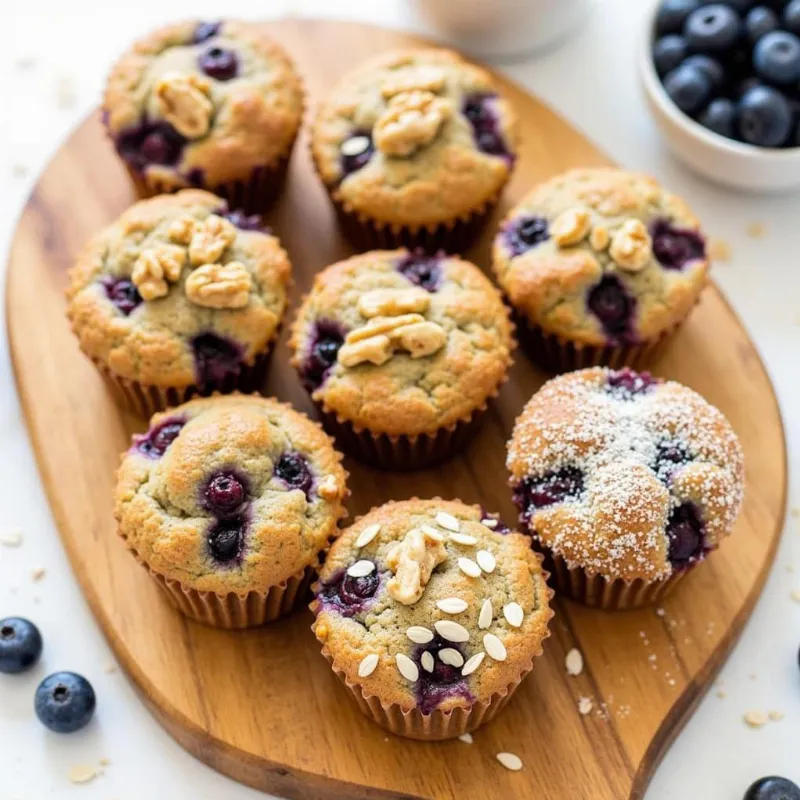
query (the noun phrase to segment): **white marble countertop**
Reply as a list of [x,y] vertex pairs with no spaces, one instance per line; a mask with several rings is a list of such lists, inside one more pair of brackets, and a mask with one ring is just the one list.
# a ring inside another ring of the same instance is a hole
[[[82,797],[88,800],[155,800],[190,797],[200,800],[255,800],[266,796],[233,783],[187,755],[149,715],[122,673],[104,671],[114,661],[81,595],[64,554],[38,476],[19,410],[4,337],[0,349],[0,530],[21,529],[25,540],[19,548],[0,547],[0,617],[15,614],[31,617],[42,629],[46,648],[42,663],[27,676],[0,679],[0,799],[9,800]],[[800,196],[775,198],[731,194],[699,180],[668,156],[645,109],[635,75],[635,48],[647,2],[640,0],[601,0],[598,9],[562,48],[507,68],[508,74],[546,100],[624,166],[649,171],[689,198],[711,233],[731,244],[732,260],[717,266],[715,277],[752,334],[773,377],[784,414],[792,471],[789,506],[800,506],[800,486],[796,477],[800,444],[800,374],[797,357],[800,332]],[[169,18],[297,14],[343,17],[423,30],[423,25],[402,0],[274,1],[255,7],[251,1],[139,0],[134,3],[101,3],[96,0],[5,0],[0,11],[4,45],[0,50],[0,259],[2,264],[24,200],[45,163],[74,125],[97,104],[108,65],[133,37]],[[782,774],[800,783],[797,744],[800,739],[800,673],[796,659],[800,636],[800,605],[789,598],[800,585],[800,520],[790,518],[768,584],[744,635],[722,673],[726,697],[710,692],[665,758],[648,791],[647,800],[738,800],[751,781],[765,774]],[[43,730],[32,713],[32,694],[43,675],[66,667],[91,679],[100,698],[97,719],[83,732],[64,738]],[[110,761],[103,775],[87,785],[73,786],[66,777],[74,764],[96,764],[104,758]],[[753,731],[742,722],[742,714],[751,709],[782,711],[786,719]],[[764,234],[757,238],[747,233],[753,223],[764,224]],[[46,577],[34,583],[31,571],[44,566]]]

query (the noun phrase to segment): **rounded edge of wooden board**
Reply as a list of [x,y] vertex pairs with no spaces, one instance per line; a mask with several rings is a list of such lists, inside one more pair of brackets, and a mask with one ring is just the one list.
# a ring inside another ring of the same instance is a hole
[[[60,536],[88,603],[111,647],[148,708],[159,722],[182,747],[204,763],[236,780],[259,790],[275,792],[288,797],[318,800],[320,790],[335,800],[398,798],[402,800],[414,800],[417,796],[372,788],[331,777],[292,768],[236,748],[196,725],[156,689],[128,654],[123,642],[118,638],[82,569],[71,542]],[[764,564],[723,642],[713,653],[701,670],[702,680],[695,676],[662,721],[634,775],[630,798],[642,798],[655,769],[697,705],[739,638],[761,592],[774,560],[785,515],[787,495],[787,456],[784,424],[772,381],[758,350],[750,337],[746,335],[767,385],[779,424],[783,450],[782,488],[780,506],[784,513],[779,517]],[[33,402],[25,393],[15,358],[16,345],[12,322],[13,257],[17,236],[30,207],[36,203],[36,190],[53,163],[83,127],[96,121],[93,112],[90,117],[78,124],[55,152],[39,177],[17,222],[7,263],[6,286],[6,324],[9,340],[9,354],[20,398],[20,403],[38,465],[43,446],[28,423],[28,405]],[[558,114],[509,78],[499,76],[503,83],[536,102],[551,115],[560,118]],[[717,295],[740,329],[747,331],[740,319],[716,285],[712,284],[705,290]],[[48,489],[47,494],[60,532],[62,514],[54,495]],[[358,23],[327,21],[324,23],[370,31],[376,27]],[[415,35],[392,31],[422,44],[436,44]],[[565,120],[563,125],[582,139],[585,135]]]

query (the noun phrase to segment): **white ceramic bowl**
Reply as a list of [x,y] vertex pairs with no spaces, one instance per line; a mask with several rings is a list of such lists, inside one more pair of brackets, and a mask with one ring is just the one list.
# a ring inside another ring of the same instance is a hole
[[664,90],[653,64],[651,48],[653,39],[655,14],[659,3],[654,2],[652,12],[648,14],[639,52],[639,71],[648,104],[658,126],[672,152],[696,172],[714,181],[737,189],[754,192],[783,192],[800,188],[800,147],[781,149],[760,148],[723,137],[708,130],[680,111]]

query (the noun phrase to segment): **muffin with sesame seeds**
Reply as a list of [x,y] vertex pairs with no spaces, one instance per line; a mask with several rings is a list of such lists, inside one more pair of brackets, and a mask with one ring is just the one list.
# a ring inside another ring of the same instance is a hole
[[513,347],[512,326],[498,291],[476,266],[457,257],[396,250],[367,252],[330,266],[316,276],[314,285],[302,304],[291,330],[292,362],[322,414],[323,424],[343,449],[375,466],[402,470],[417,469],[444,460],[465,447],[475,433],[488,402],[506,380]]
[[192,187],[208,189],[225,198],[235,208],[261,212],[278,195],[303,115],[304,94],[301,82],[288,55],[267,34],[263,25],[233,21],[202,22],[186,21],[162,27],[136,42],[119,60],[108,77],[103,104],[103,120],[108,133],[142,197]]
[[361,250],[405,246],[452,252],[463,250],[482,226],[511,175],[517,143],[517,120],[509,102],[500,95],[492,76],[449,49],[418,48],[390,52],[371,59],[344,76],[325,100],[313,125],[311,147],[316,168],[337,210],[343,230]]
[[264,624],[288,613],[304,599],[321,558],[338,532],[338,521],[345,515],[346,473],[329,438],[304,415],[273,399],[243,395],[197,399],[154,417],[146,434],[135,437],[119,468],[115,498],[115,515],[120,536],[175,606],[187,616],[215,627],[240,628]]
[[552,613],[540,556],[531,550],[529,537],[515,532],[501,533],[503,527],[477,507],[454,501],[412,499],[376,507],[345,531],[331,549],[314,590],[314,631],[334,672],[348,687],[363,713],[391,732],[416,739],[433,740],[454,738],[491,720],[505,705],[540,653]]
[[744,487],[743,453],[738,438],[723,414],[692,390],[676,382],[659,380],[646,373],[593,367],[551,379],[528,402],[516,422],[508,448],[507,466],[521,524],[544,554],[557,590],[588,605],[609,609],[633,608],[660,602],[690,570],[696,566],[730,534],[740,510]]
[[647,176],[610,168],[572,170],[536,186],[505,218],[495,239],[492,264],[500,285],[516,312],[521,339],[534,360],[557,372],[593,366],[640,366],[656,358],[698,300],[707,282],[709,265],[705,240],[698,221],[685,203]]
[[255,391],[263,385],[270,350],[284,315],[292,268],[278,239],[260,226],[260,217],[230,210],[225,200],[202,190],[185,190],[173,195],[164,195],[136,203],[86,244],[69,276],[67,313],[82,351],[95,363],[122,407],[146,418],[156,411],[185,401],[195,394],[208,395],[214,392]]

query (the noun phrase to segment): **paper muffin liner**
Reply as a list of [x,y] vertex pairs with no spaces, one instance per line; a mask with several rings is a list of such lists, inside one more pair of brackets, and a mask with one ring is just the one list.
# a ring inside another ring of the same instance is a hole
[[252,365],[242,365],[237,375],[229,375],[222,381],[212,382],[201,386],[194,384],[183,387],[171,387],[145,383],[125,378],[117,374],[104,363],[92,357],[92,360],[105,381],[117,405],[126,411],[148,419],[155,413],[183,403],[197,396],[209,396],[214,393],[227,394],[238,392],[247,394],[257,392],[263,387],[272,351],[271,346],[269,351],[257,356]]
[[579,567],[570,568],[564,559],[538,542],[534,545],[544,556],[544,563],[550,574],[557,594],[565,596],[589,607],[611,611],[619,611],[636,609],[661,604],[691,569],[683,569],[664,579],[651,581],[640,579],[629,581],[623,579],[609,580],[598,574],[591,574]]
[[[193,180],[190,188],[204,189],[226,200],[231,210],[239,210],[249,213],[263,213],[274,203],[284,187],[292,150],[292,146],[274,165],[256,167],[252,170],[249,179],[215,183],[209,183],[201,179]],[[141,173],[133,169],[126,163],[126,168],[140,198],[146,198],[161,194],[172,193],[188,187],[175,182],[163,181],[154,176]]]

